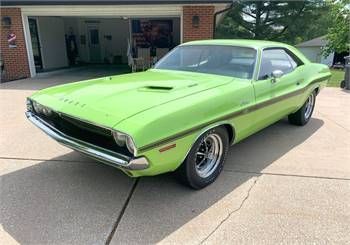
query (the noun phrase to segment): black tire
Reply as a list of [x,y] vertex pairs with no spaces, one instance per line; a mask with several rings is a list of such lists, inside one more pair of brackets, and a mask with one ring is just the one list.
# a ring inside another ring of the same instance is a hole
[[340,88],[344,89],[345,87],[345,80],[342,80],[340,84]]
[[[305,103],[304,104],[298,111],[294,113],[289,115],[288,118],[289,122],[294,125],[303,126],[307,124],[312,116],[313,111],[315,106],[316,98],[316,93],[314,90],[309,96]],[[311,109],[310,107],[309,109],[312,110],[308,112],[310,113],[306,113],[307,109],[308,111],[309,103],[308,105],[310,98],[313,100]]]
[[[229,139],[227,130],[223,127],[218,127],[208,131],[201,136],[199,138],[194,144],[191,149],[185,160],[182,164],[177,171],[177,175],[180,181],[194,189],[198,190],[203,188],[214,182],[221,172],[223,168],[224,162],[226,158],[229,145]],[[211,155],[207,158],[203,156],[204,162],[199,160],[201,160],[202,154],[208,156],[208,152],[206,149],[210,148],[210,141],[212,141],[212,146],[211,151],[217,149],[221,155],[217,157],[214,165],[211,169],[210,166],[211,162],[210,157],[214,158],[215,153]],[[208,176],[204,175],[206,169],[203,167],[204,171],[200,167],[200,162],[204,163],[204,167],[208,161]],[[200,152],[203,150],[204,153]]]

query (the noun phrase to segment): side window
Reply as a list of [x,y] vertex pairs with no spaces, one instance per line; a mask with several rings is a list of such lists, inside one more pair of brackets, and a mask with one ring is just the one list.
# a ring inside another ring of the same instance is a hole
[[285,50],[281,49],[267,49],[263,51],[262,56],[259,75],[259,80],[267,79],[267,78],[271,77],[273,71],[277,70],[281,70],[285,74],[292,72],[298,65],[297,63]]
[[298,66],[297,62],[288,54],[286,52],[286,56],[287,55],[290,62],[292,66],[293,70]]

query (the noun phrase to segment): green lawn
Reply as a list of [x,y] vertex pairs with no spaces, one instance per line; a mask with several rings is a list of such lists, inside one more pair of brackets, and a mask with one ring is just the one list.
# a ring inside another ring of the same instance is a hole
[[332,87],[340,87],[340,83],[343,79],[344,81],[344,76],[345,72],[341,70],[335,70],[331,69],[331,71],[332,75],[330,80],[327,85],[327,86]]

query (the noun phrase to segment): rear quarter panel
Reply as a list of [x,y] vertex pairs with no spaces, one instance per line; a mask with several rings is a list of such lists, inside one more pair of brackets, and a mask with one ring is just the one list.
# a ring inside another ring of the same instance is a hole
[[310,93],[316,90],[317,90],[318,93],[326,86],[331,76],[331,73],[329,68],[327,65],[315,63],[310,63],[305,65],[304,70],[304,78],[302,83],[301,84],[301,88],[303,92],[300,97],[299,102],[295,111],[299,109],[305,102]]

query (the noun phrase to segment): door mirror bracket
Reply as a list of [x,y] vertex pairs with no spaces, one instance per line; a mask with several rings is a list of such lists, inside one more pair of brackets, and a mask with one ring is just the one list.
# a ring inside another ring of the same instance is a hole
[[276,82],[278,78],[282,77],[284,75],[283,71],[279,70],[276,70],[272,72],[272,82],[274,83]]

